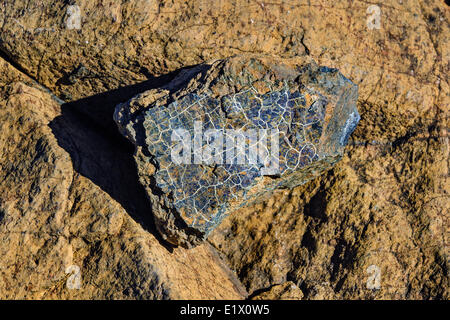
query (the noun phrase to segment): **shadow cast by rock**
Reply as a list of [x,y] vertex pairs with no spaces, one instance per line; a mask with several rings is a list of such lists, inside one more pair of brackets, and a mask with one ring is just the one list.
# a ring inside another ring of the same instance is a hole
[[144,189],[139,182],[135,163],[133,158],[134,146],[119,133],[113,119],[114,108],[118,103],[126,101],[135,95],[146,90],[162,86],[172,79],[178,72],[156,78],[152,78],[147,81],[96,95],[62,105],[61,116],[56,117],[50,124],[53,133],[57,139],[59,145],[70,154],[75,171],[92,181],[121,205],[136,222],[140,223],[143,228],[154,235],[163,246],[172,252],[173,246],[162,239],[155,227],[151,206]]

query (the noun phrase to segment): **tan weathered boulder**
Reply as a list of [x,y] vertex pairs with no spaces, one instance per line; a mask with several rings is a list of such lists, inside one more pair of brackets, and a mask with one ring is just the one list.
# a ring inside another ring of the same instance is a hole
[[[138,190],[133,188],[138,184],[126,180],[131,168],[127,167],[123,152],[112,147],[114,143],[83,123],[69,110],[62,110],[57,100],[37,85],[30,86],[20,82],[13,82],[2,88],[0,107],[0,253],[0,298],[5,299],[105,299],[241,299],[246,295],[235,275],[228,269],[211,246],[206,244],[193,250],[175,249],[166,246],[152,234],[152,228],[139,213],[146,200]],[[2,66],[17,74],[5,80],[27,79],[2,61]],[[106,179],[100,181],[100,175],[108,175]]]

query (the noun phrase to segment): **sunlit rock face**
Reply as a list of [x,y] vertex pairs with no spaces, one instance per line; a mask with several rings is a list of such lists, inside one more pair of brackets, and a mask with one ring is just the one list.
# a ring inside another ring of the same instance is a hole
[[114,118],[121,132],[136,145],[135,157],[140,180],[152,202],[152,210],[158,227],[164,238],[174,244],[188,247],[200,243],[228,215],[240,207],[260,201],[277,188],[292,188],[306,182],[333,166],[341,157],[349,138],[360,118],[356,106],[358,87],[347,79],[336,69],[318,66],[306,57],[286,59],[264,56],[236,56],[184,70],[170,83],[162,88],[149,90],[116,107]]

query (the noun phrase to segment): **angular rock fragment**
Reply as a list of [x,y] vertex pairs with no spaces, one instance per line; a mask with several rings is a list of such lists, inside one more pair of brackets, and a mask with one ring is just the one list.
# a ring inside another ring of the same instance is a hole
[[266,56],[237,56],[182,71],[171,83],[164,87],[147,91],[116,107],[114,118],[121,132],[136,145],[135,158],[140,179],[152,203],[152,209],[159,231],[171,243],[188,247],[200,243],[228,215],[238,208],[263,199],[276,188],[291,188],[304,183],[328,169],[339,160],[350,135],[355,128],[360,118],[356,108],[357,86],[347,79],[337,70],[318,66],[306,57],[283,59]]

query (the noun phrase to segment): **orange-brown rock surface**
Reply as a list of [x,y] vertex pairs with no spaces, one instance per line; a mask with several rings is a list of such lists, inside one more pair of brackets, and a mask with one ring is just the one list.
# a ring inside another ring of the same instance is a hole
[[[244,298],[246,294],[233,274],[235,271],[251,298],[352,299],[449,299],[448,254],[449,212],[448,149],[450,8],[441,0],[337,1],[168,1],[7,1],[0,2],[0,251],[0,298]],[[210,244],[189,250],[165,247],[154,231],[145,197],[138,184],[131,158],[132,148],[117,132],[111,116],[115,105],[171,79],[177,69],[243,52],[262,53],[285,57],[308,54],[320,65],[336,68],[359,87],[358,109],[362,118],[351,138],[343,160],[327,174],[291,191],[276,191],[268,201],[233,214],[210,236]],[[73,264],[81,269],[81,289],[68,289],[67,283],[74,280]]]
[[124,157],[126,153],[80,120],[73,113],[67,113],[45,90],[27,85],[22,82],[14,82],[5,87],[0,104],[0,148],[1,152],[0,189],[0,232],[1,238],[0,255],[0,298],[29,299],[81,298],[86,299],[112,298],[117,299],[137,298],[154,299],[240,299],[246,297],[246,293],[233,273],[229,270],[210,246],[206,245],[190,250],[168,248],[155,237],[151,220],[141,213],[147,213],[146,199],[133,177],[134,169]]

